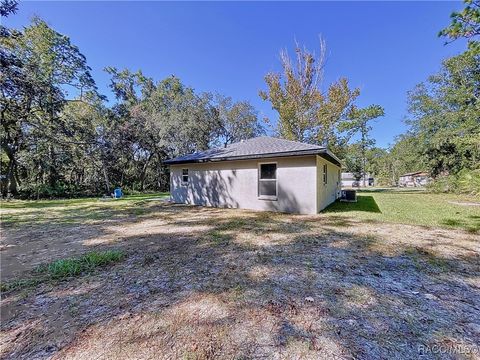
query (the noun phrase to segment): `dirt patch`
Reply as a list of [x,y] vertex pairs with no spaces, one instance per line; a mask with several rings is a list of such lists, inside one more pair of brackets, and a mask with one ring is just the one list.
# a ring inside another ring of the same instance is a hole
[[11,226],[3,230],[2,279],[5,271],[9,280],[27,276],[35,264],[96,249],[122,249],[127,255],[125,261],[106,270],[63,282],[42,284],[36,287],[4,294],[1,307],[1,357],[6,359],[55,358],[166,358],[306,358],[368,359],[373,358],[438,358],[435,349],[447,349],[442,358],[478,357],[480,340],[480,236],[466,232],[392,224],[377,224],[344,217],[287,215],[236,210],[227,210],[152,204],[144,205],[141,215],[121,214],[108,221],[99,220],[84,224],[61,224],[54,218],[48,223]]

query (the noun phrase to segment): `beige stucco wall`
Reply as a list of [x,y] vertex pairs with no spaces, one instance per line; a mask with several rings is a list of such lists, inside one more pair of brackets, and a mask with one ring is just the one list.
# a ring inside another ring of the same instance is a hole
[[[310,214],[318,213],[319,198],[316,194],[318,186],[317,171],[317,155],[296,157],[274,158],[253,160],[229,161],[170,165],[170,188],[172,200],[177,203],[183,203],[208,206],[238,208]],[[277,200],[258,199],[258,163],[277,162]],[[185,168],[189,169],[189,184],[182,184],[182,170]]]
[[[334,164],[319,156],[316,157],[317,179],[317,210],[318,212],[322,210],[337,199],[341,188],[341,168]],[[325,184],[323,180],[323,165],[327,163],[327,183]]]

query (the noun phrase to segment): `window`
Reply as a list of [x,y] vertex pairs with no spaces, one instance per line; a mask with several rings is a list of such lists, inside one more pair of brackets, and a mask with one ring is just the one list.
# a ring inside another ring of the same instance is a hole
[[189,176],[188,169],[182,169],[182,183],[187,184],[188,182]]
[[277,180],[276,176],[277,164],[273,163],[267,164],[259,164],[259,174],[258,193],[260,198],[267,199],[275,200],[277,197]]
[[323,182],[326,186],[327,182],[327,164],[324,164],[323,167]]

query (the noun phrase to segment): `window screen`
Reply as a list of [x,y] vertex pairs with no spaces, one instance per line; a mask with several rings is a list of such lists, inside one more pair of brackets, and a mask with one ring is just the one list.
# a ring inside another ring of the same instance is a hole
[[323,180],[324,184],[327,184],[327,164],[324,164],[323,167]]
[[260,178],[263,180],[266,179],[276,179],[276,164],[261,164],[260,170],[261,174]]
[[259,191],[259,197],[277,197],[277,180],[276,176],[277,164],[261,164],[259,171],[259,183],[258,187]]
[[188,169],[182,169],[182,182],[184,183],[188,183],[189,174],[188,173]]

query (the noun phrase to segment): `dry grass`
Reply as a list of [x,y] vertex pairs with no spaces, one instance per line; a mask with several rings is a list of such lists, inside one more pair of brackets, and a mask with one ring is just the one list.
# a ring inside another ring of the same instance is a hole
[[[341,359],[402,358],[474,358],[480,356],[480,252],[478,235],[459,230],[439,229],[397,224],[379,224],[350,217],[326,215],[306,216],[162,205],[157,202],[142,203],[142,216],[132,215],[131,209],[119,210],[112,221],[89,220],[88,224],[66,224],[55,218],[49,223],[24,223],[20,226],[9,225],[3,232],[2,270],[11,278],[26,277],[38,262],[43,263],[92,251],[119,250],[127,255],[124,261],[98,272],[58,283],[44,283],[31,288],[7,293],[2,297],[1,357],[7,359],[52,357],[57,359],[96,358],[104,359],[145,358],[181,359],[246,358],[302,359],[335,358]],[[435,354],[431,349],[447,349],[447,353]]]

